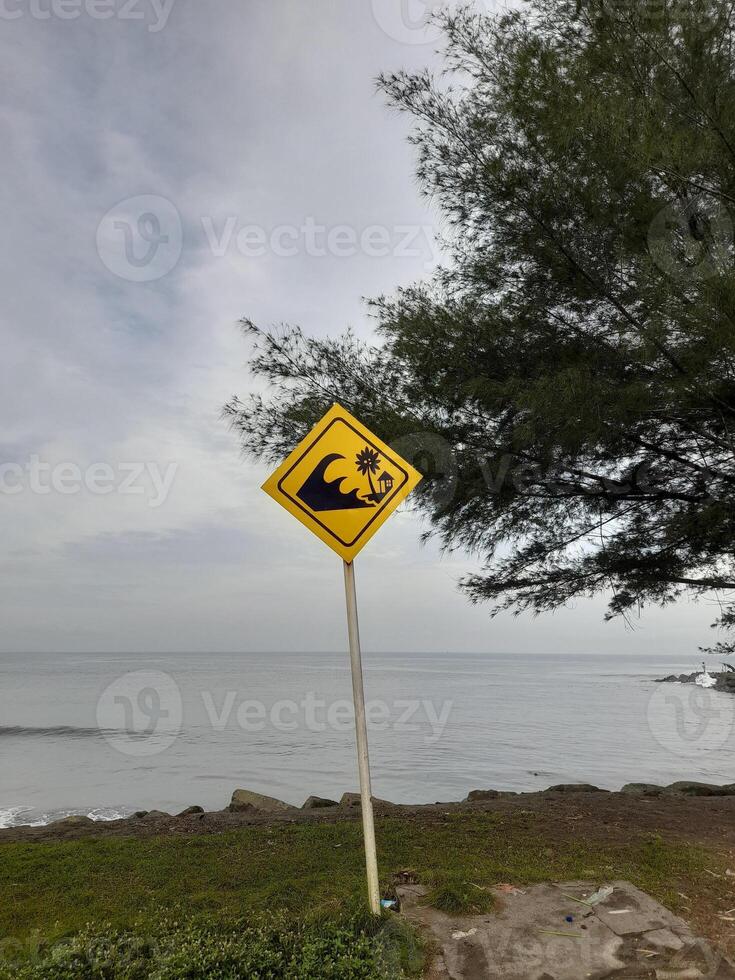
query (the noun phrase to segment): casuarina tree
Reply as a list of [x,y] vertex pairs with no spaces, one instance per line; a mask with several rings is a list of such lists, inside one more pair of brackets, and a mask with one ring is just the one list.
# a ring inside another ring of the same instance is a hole
[[297,326],[266,330],[243,321],[254,342],[253,371],[268,384],[269,395],[230,401],[225,410],[253,457],[280,458],[333,401],[338,400],[406,454],[427,474],[415,498],[444,544],[481,554],[485,568],[462,583],[473,601],[489,600],[493,609],[545,611],[579,596],[610,595],[609,615],[623,614],[645,603],[667,604],[686,592],[720,601],[720,627],[735,626],[735,323],[735,35],[732,2],[711,0],[537,0],[497,17],[465,11],[445,16],[446,73],[388,74],[379,83],[391,105],[410,116],[420,185],[439,211],[448,258],[432,280],[372,301],[378,332],[374,344],[361,343],[351,334],[325,339],[305,336]]

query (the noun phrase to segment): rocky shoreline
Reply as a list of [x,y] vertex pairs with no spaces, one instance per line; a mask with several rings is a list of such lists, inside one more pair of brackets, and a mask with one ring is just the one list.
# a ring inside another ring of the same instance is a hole
[[[717,672],[709,671],[710,675],[715,678],[716,684],[708,690],[722,691],[728,693],[735,694],[735,671],[725,671]],[[657,679],[657,683],[695,683],[697,677],[701,675],[703,671],[699,670],[692,673],[672,675],[663,678]]]
[[[43,841],[93,836],[157,836],[163,834],[190,834],[223,831],[243,826],[276,822],[299,823],[315,820],[337,821],[359,818],[361,802],[359,793],[345,793],[339,801],[311,796],[298,808],[275,798],[244,789],[237,789],[225,810],[205,811],[201,806],[193,805],[176,814],[155,810],[140,810],[129,817],[108,821],[94,820],[87,816],[72,816],[41,826],[21,825],[0,830],[0,844],[15,841]],[[438,802],[434,804],[396,804],[373,797],[376,814],[384,816],[425,816],[435,812],[443,814],[496,804],[536,808],[557,807],[564,801],[608,801],[613,808],[633,805],[636,798],[644,802],[659,802],[665,806],[673,806],[679,801],[707,798],[735,805],[735,783],[722,785],[688,781],[680,781],[664,786],[647,783],[628,783],[618,793],[585,783],[559,784],[539,792],[517,792],[488,789],[473,790],[461,802]]]

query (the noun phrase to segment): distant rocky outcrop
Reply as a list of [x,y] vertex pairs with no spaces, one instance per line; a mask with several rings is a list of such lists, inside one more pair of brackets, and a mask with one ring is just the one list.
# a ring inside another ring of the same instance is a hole
[[[722,691],[728,693],[735,694],[735,671],[727,671],[717,672],[709,671],[710,675],[715,678],[716,683],[710,690]],[[697,677],[703,672],[699,670],[692,673],[674,674],[661,678],[657,679],[657,683],[695,683]]]

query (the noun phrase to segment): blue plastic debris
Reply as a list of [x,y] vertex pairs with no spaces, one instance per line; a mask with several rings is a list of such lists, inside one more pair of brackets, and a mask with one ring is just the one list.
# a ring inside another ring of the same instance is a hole
[[396,900],[390,899],[381,899],[381,908],[388,909],[392,909],[396,907]]
[[575,918],[571,915],[570,915],[566,917],[565,921],[568,923],[573,923],[574,919]]

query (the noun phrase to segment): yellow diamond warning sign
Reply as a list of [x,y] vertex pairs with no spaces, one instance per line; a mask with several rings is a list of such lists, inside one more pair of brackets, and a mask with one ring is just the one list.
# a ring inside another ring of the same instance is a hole
[[420,474],[344,409],[336,403],[264,484],[263,489],[349,563],[422,478]]

